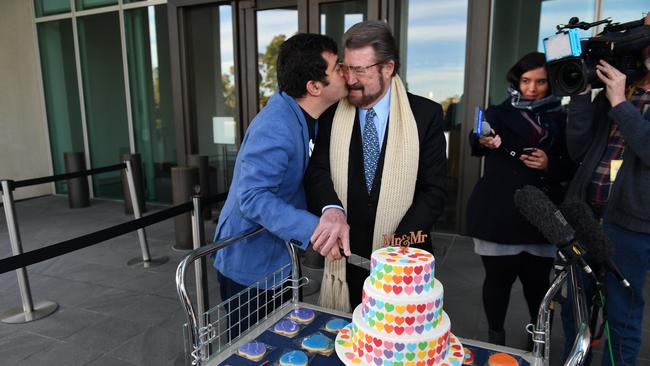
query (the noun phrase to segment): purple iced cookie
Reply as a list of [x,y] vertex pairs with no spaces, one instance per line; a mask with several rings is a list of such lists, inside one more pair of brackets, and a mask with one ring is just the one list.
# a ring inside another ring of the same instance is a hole
[[313,310],[305,308],[300,308],[293,310],[290,315],[289,318],[299,323],[303,324],[307,324],[311,323],[314,319],[315,317],[315,313]]
[[258,361],[262,359],[266,352],[266,347],[264,343],[255,341],[244,344],[238,350],[239,355],[254,361]]
[[290,337],[295,336],[299,331],[299,327],[297,323],[292,320],[288,319],[284,319],[274,325],[274,330],[276,333]]

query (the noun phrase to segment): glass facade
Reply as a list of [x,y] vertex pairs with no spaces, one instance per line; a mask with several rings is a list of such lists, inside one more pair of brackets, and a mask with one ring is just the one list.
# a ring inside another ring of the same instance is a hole
[[145,185],[145,197],[146,201],[171,202],[171,186],[170,169],[176,162],[176,149],[175,149],[170,66],[169,61],[169,43],[166,5],[159,5],[125,11],[125,31],[132,118],[135,138],[135,150],[141,155]]
[[70,0],[34,0],[34,8],[36,17],[39,17],[65,13],[70,11]]
[[[251,113],[248,102],[257,98],[260,109],[277,89],[275,62],[279,44],[299,30],[299,19],[309,19],[308,27],[340,41],[342,34],[356,22],[387,14],[400,46],[402,64],[400,74],[411,92],[439,102],[445,110],[444,120],[449,162],[449,199],[447,211],[435,230],[452,230],[458,227],[459,207],[456,200],[461,181],[460,152],[465,139],[460,134],[462,122],[459,112],[463,109],[468,0],[356,0],[307,2],[309,17],[290,1],[276,3],[283,8],[244,8],[255,13],[254,18],[238,16],[230,1],[197,5],[192,1],[179,0],[173,5],[183,8],[181,26],[181,91],[176,91],[187,105],[180,115],[185,121],[174,121],[171,80],[170,47],[167,5],[147,0],[32,0],[35,11],[54,173],[63,173],[63,151],[83,151],[85,145],[92,168],[110,165],[120,162],[120,154],[136,151],[142,155],[146,201],[169,202],[171,194],[169,170],[184,154],[208,155],[210,163],[211,194],[225,192],[229,187],[235,158],[246,121],[237,120],[237,115]],[[573,16],[592,22],[598,13],[600,18],[611,17],[617,22],[635,21],[644,15],[647,0],[544,0],[533,4],[519,0],[492,0],[488,104],[502,101],[506,91],[505,72],[522,54],[541,48],[542,39],[555,33],[555,23],[565,23]],[[122,195],[119,173],[94,176],[94,196],[118,198]],[[185,151],[176,151],[178,128],[183,128]],[[239,54],[249,64],[236,64],[235,41],[240,42]],[[44,17],[60,14],[67,19],[47,21]],[[256,42],[249,52],[258,51],[254,56],[249,55],[248,42]],[[57,192],[65,193],[65,185],[57,183]],[[250,87],[239,86],[239,75]],[[257,34],[241,33],[255,27]],[[123,30],[118,19],[124,14]],[[582,37],[590,36],[592,32],[582,31]],[[371,17],[368,13],[370,7],[376,11]],[[256,72],[251,70],[252,63],[258,66]],[[73,38],[76,23],[78,39]],[[84,120],[87,134],[83,133]],[[118,9],[119,4],[129,5]]]
[[[82,125],[77,80],[77,74],[74,53],[72,23],[70,19],[37,24],[37,28],[47,117],[54,174],[61,174],[65,172],[64,157],[64,152],[84,151]],[[66,181],[56,182],[56,192],[62,194],[67,193]]]
[[113,5],[117,5],[118,1],[116,0],[75,0],[76,8],[77,11],[82,10],[92,9],[101,7]]
[[[125,154],[130,152],[124,78],[119,24],[117,11],[78,18],[78,25],[80,61],[82,74],[85,113],[88,135],[88,144],[90,151],[91,167],[103,167],[119,163],[121,154]],[[120,172],[116,171],[93,176],[95,197],[122,198],[122,189]]]
[[467,19],[467,1],[452,0],[432,2],[428,0],[412,0],[404,3],[402,10],[402,28],[399,34],[401,41],[401,58],[402,64],[400,73],[410,92],[434,100],[442,105],[444,112],[444,127],[447,144],[448,170],[448,199],[445,213],[436,224],[436,231],[453,231],[456,226],[456,213],[459,209],[456,198],[460,179],[460,148],[462,141],[460,113],[462,102],[464,75]]

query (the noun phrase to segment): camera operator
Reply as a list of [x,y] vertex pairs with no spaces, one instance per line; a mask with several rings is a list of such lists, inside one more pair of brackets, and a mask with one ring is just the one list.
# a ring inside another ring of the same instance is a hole
[[[579,197],[589,203],[595,214],[601,221],[605,232],[614,244],[613,261],[631,284],[633,290],[626,289],[610,274],[606,279],[608,319],[610,330],[611,352],[606,348],[602,365],[635,365],[641,345],[643,306],[643,292],[647,270],[650,269],[650,45],[641,50],[646,70],[645,75],[633,81],[626,87],[627,76],[605,61],[600,60],[595,73],[606,86],[591,102],[591,87],[579,95],[573,96],[569,105],[567,132],[568,153],[580,166],[570,186],[567,196]],[[565,321],[565,334],[573,334],[570,323]],[[645,26],[650,25],[650,13],[645,17]]]

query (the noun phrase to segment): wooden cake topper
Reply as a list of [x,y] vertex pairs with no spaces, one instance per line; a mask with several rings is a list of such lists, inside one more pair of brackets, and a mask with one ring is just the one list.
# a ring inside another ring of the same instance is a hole
[[383,236],[383,243],[382,247],[402,247],[404,255],[411,244],[418,244],[426,242],[428,234],[423,232],[421,229],[416,232],[412,231],[407,234],[404,234],[400,236],[396,236],[394,233],[389,235],[385,234]]

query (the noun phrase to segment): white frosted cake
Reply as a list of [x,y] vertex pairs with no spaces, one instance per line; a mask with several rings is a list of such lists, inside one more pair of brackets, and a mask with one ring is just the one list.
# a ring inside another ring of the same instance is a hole
[[435,262],[433,255],[421,249],[402,247],[386,247],[372,253],[370,275],[364,282],[362,302],[353,312],[352,323],[339,332],[336,343],[337,354],[346,365],[364,364],[382,366],[415,365],[462,365],[464,353],[462,346],[450,331],[450,319],[443,310],[443,285],[434,278]]

